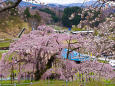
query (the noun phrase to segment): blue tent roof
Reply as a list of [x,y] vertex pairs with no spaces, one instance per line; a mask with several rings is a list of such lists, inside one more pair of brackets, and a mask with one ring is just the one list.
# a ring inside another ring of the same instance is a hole
[[[72,51],[69,55],[68,59],[70,60],[79,61],[84,61],[89,60],[89,56],[84,55],[79,53],[75,51]],[[68,49],[67,50],[66,48],[62,50],[61,54],[63,59],[67,59],[67,55]]]

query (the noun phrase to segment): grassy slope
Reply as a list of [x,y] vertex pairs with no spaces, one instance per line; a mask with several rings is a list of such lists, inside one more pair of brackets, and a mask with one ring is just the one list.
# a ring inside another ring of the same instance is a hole
[[0,19],[0,39],[5,39],[6,38],[11,39],[17,37],[18,34],[22,29],[24,26],[26,29],[25,33],[28,33],[30,30],[31,29],[29,25],[27,24],[29,23],[24,22],[20,17],[16,16],[10,16],[7,18],[8,17]]
[[1,42],[0,45],[0,47],[9,47],[10,43],[11,42]]

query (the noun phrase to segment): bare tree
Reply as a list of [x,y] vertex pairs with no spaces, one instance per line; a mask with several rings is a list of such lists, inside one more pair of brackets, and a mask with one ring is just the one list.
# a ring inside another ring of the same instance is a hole
[[23,0],[17,0],[11,1],[14,3],[10,3],[10,0],[3,1],[1,0],[0,5],[0,13],[10,9],[13,8],[14,8],[19,5],[19,3]]

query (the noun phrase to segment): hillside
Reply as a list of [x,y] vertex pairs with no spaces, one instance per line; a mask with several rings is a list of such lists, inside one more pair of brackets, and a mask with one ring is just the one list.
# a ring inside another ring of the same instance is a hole
[[33,22],[36,23],[37,26],[41,24],[52,24],[53,20],[51,16],[52,15],[45,12],[41,11],[37,9],[33,9],[29,8],[29,10],[30,14],[34,16],[35,15],[36,15],[40,16],[40,20],[38,23],[35,18],[33,21],[33,17],[30,17],[27,21],[26,18],[24,16],[24,12],[26,8],[22,9],[20,6],[18,9],[21,13],[16,15],[12,15],[11,17],[11,15],[7,15],[7,12],[3,13],[4,14],[0,16],[0,39],[8,39],[6,38],[11,39],[17,37],[18,34],[25,26],[26,30],[24,33],[26,33],[30,32],[31,29],[33,25],[32,24]]
[[41,18],[40,24],[51,24],[52,19],[50,14],[49,14],[45,12],[40,11],[37,9],[30,9],[29,11],[31,15],[35,15],[37,11],[39,14],[39,15]]
[[24,22],[20,17],[16,16],[11,16],[7,17],[1,17],[0,20],[0,39],[7,39],[5,38],[11,39],[17,37],[18,33],[25,27],[26,29],[24,33],[28,33],[31,29],[29,25],[27,24],[29,23]]

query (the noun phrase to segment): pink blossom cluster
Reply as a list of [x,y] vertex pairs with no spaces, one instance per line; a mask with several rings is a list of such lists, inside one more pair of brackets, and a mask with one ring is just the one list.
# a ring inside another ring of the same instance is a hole
[[[62,60],[58,63],[62,66],[56,66],[58,67],[51,68],[45,72],[42,76],[42,79],[46,79],[51,77],[52,74],[56,74],[60,77],[57,78],[60,80],[73,80],[71,79],[75,80],[78,79],[80,74],[83,74],[83,76],[82,76],[84,79],[89,78],[95,79],[99,79],[99,77],[107,79],[111,79],[115,77],[115,73],[112,69],[112,67],[108,64],[104,64],[104,65],[103,67],[103,63],[99,63],[98,61],[92,61],[94,62],[90,61],[87,61],[80,64],[77,64],[73,61],[66,60]],[[92,72],[92,76],[91,74]]]
[[[75,35],[71,34],[68,34],[70,35],[64,33],[62,34],[51,32],[49,33],[50,30],[53,31],[53,28],[48,26],[43,26],[43,25],[38,27],[38,30],[31,31],[29,34],[24,35],[18,40],[11,44],[10,47],[9,52],[3,55],[2,59],[0,62],[0,71],[4,72],[4,74],[8,75],[12,72],[8,71],[11,70],[13,64],[15,70],[19,71],[20,70],[19,76],[17,77],[19,77],[25,73],[26,72],[32,72],[33,70],[33,74],[38,70],[41,72],[39,73],[43,73],[43,69],[47,71],[46,72],[44,76],[43,74],[43,79],[45,79],[46,75],[49,75],[51,74],[50,70],[54,70],[55,69],[51,69],[47,70],[45,69],[47,69],[46,64],[47,66],[50,60],[52,61],[49,63],[53,63],[55,60],[55,58],[61,58],[61,52],[63,48],[67,48],[76,49],[79,47],[80,47],[84,50],[80,50],[82,51],[96,53],[96,48],[95,44],[94,37],[91,35],[87,37],[83,36],[80,34]],[[69,60],[65,60],[61,59],[62,65],[62,67],[56,69],[58,74],[61,74],[59,78],[64,80],[66,78],[73,77],[75,73],[79,72],[80,73],[88,72],[88,73],[92,71],[93,72],[96,74],[99,73],[100,67],[101,69],[102,64],[98,63],[90,62],[85,62],[80,64],[76,64],[75,62]],[[105,77],[109,76],[108,77],[112,78],[114,74],[114,72],[112,72],[111,67],[106,65],[102,70],[100,75]],[[12,60],[7,60],[12,57]],[[53,58],[54,60],[51,59]],[[48,70],[49,72],[47,72]]]

